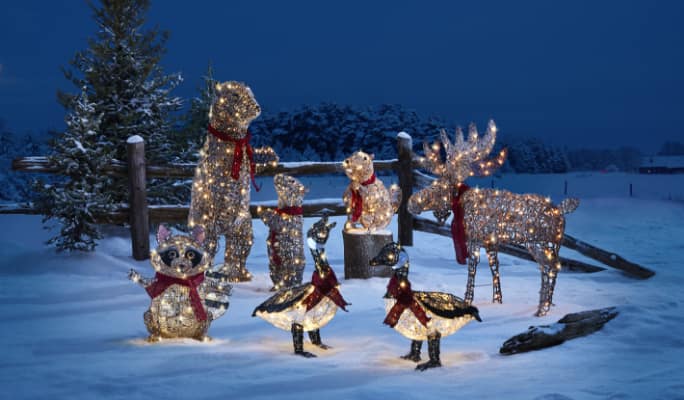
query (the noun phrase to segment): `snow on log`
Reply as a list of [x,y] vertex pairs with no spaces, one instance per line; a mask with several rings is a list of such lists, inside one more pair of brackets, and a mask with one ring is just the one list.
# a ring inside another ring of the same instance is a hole
[[530,327],[527,332],[516,335],[505,341],[499,351],[501,354],[510,355],[555,346],[561,344],[567,340],[588,335],[602,329],[604,324],[616,317],[619,314],[615,307],[585,311],[577,313],[567,314],[556,323],[549,325]]
[[562,246],[572,249],[586,256],[601,262],[609,266],[623,271],[630,276],[641,279],[647,279],[656,274],[651,270],[629,261],[616,254],[588,244],[569,235],[565,234],[562,242]]

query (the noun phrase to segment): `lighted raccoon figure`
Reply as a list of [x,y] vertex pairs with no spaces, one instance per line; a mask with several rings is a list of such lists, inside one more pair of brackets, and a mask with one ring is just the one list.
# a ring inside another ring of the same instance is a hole
[[373,156],[358,150],[350,157],[343,161],[343,166],[345,173],[351,181],[343,195],[343,199],[347,209],[348,220],[345,229],[360,227],[372,231],[381,230],[388,226],[401,201],[401,191],[396,185],[392,185],[389,190],[385,186],[381,180],[375,176],[373,164]]
[[137,271],[130,269],[129,279],[141,285],[151,297],[150,308],[144,314],[144,322],[150,335],[148,341],[157,341],[163,338],[191,338],[204,341],[208,339],[207,332],[212,321],[223,315],[228,307],[228,300],[231,290],[231,286],[222,282],[211,273],[206,272],[211,264],[211,259],[203,246],[205,239],[204,229],[200,226],[194,228],[191,236],[177,235],[173,236],[167,227],[160,225],[157,233],[158,249],[151,251],[151,263],[156,272],[155,277],[151,279],[142,277]]
[[267,242],[270,276],[274,285],[272,289],[274,291],[301,284],[303,271],[305,267],[305,261],[303,235],[303,214],[302,205],[304,196],[309,190],[297,179],[284,174],[277,174],[274,178],[274,184],[278,198],[278,207],[274,209],[266,209],[258,208],[258,216],[269,229]]
[[201,152],[193,181],[191,201],[188,222],[189,227],[200,225],[205,226],[207,239],[206,248],[212,260],[216,255],[220,235],[225,237],[224,263],[217,268],[226,275],[231,282],[249,281],[252,277],[245,265],[253,242],[252,219],[249,208],[251,188],[250,181],[256,186],[254,174],[266,168],[275,166],[279,158],[270,147],[252,148],[248,128],[249,124],[260,115],[261,110],[250,88],[242,82],[230,81],[216,85],[215,97],[209,115],[208,135]]

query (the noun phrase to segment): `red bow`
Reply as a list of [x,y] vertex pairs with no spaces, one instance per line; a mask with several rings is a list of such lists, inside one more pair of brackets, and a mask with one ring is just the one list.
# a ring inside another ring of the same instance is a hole
[[[353,188],[351,192],[352,198],[351,197],[352,217],[352,222],[356,222],[362,214],[363,208],[363,200],[361,195],[358,190],[353,190]],[[376,176],[374,172],[369,179],[361,183],[361,185],[366,186],[375,182]]]
[[212,126],[208,124],[208,131],[219,140],[226,141],[233,143],[235,147],[233,161],[231,169],[231,177],[236,181],[239,177],[240,169],[243,159],[244,153],[246,150],[250,165],[250,178],[257,192],[260,191],[260,187],[256,185],[255,176],[255,163],[253,153],[253,149],[249,142],[251,138],[251,134],[248,130],[246,134],[242,139],[236,139],[225,133],[218,130]]
[[453,218],[451,224],[451,231],[458,264],[465,264],[468,256],[468,252],[466,244],[466,235],[464,223],[464,210],[462,205],[460,202],[461,197],[466,191],[470,189],[466,184],[461,183],[458,187],[457,195],[452,197],[452,206]]
[[313,271],[311,282],[314,287],[314,291],[304,299],[304,303],[307,307],[307,311],[311,310],[314,307],[322,300],[324,296],[329,298],[339,307],[346,311],[345,306],[349,304],[342,296],[337,287],[339,284],[334,272],[330,267],[323,278],[317,271]]
[[197,320],[202,321],[207,320],[207,315],[198,292],[197,287],[203,282],[205,277],[204,273],[197,274],[184,279],[165,275],[157,272],[153,283],[145,288],[150,298],[155,298],[162,294],[167,288],[174,284],[184,286],[189,288],[190,300],[193,311]]
[[423,308],[413,296],[413,293],[409,281],[405,280],[399,281],[396,276],[393,276],[390,281],[387,287],[388,292],[392,297],[396,299],[396,302],[390,310],[383,322],[393,328],[398,322],[403,311],[408,308],[412,311],[415,316],[423,325],[427,327],[427,323],[430,319]]
[[[276,249],[276,245],[279,241],[278,236],[279,232],[275,229],[271,229],[268,240],[268,245],[269,251],[271,255],[271,260],[274,265],[278,266],[282,265],[282,260],[278,253]],[[300,206],[289,206],[291,207],[277,208],[273,211],[281,215],[283,214],[292,215],[303,215],[303,208]]]

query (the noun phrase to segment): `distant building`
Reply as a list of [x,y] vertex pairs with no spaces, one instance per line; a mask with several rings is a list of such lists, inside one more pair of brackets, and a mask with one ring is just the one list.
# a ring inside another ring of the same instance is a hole
[[648,157],[643,157],[640,165],[638,171],[644,174],[665,174],[684,173],[684,156],[646,156]]

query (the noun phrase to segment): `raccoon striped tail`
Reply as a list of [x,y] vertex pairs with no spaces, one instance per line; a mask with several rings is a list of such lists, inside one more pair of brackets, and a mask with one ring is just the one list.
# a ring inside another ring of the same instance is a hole
[[558,209],[560,210],[562,214],[567,214],[572,212],[578,207],[579,203],[579,199],[575,198],[566,198],[558,205]]

